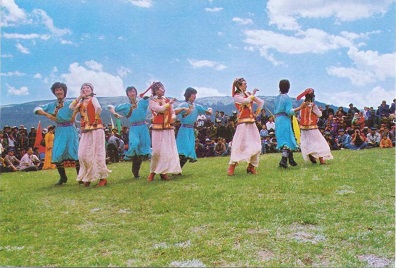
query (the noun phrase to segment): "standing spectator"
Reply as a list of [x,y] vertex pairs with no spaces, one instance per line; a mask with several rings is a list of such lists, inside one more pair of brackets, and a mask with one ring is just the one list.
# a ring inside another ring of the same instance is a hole
[[30,146],[27,151],[21,159],[19,166],[19,170],[22,170],[27,172],[32,171],[38,171],[41,161],[33,154],[33,150]]
[[147,179],[149,182],[153,181],[155,174],[160,174],[161,180],[169,180],[167,173],[174,173],[178,174],[182,172],[180,165],[178,153],[176,145],[174,128],[172,125],[175,118],[175,114],[172,108],[172,105],[174,101],[164,97],[165,91],[164,85],[160,82],[155,82],[151,85],[152,95],[149,101],[149,107],[152,112],[153,117],[152,132],[152,154],[150,168],[150,174]]
[[350,103],[349,106],[349,108],[347,112],[348,117],[353,118],[353,117],[355,113],[359,113],[359,111],[355,106],[354,108],[353,103]]
[[380,134],[377,132],[377,128],[371,126],[370,131],[367,135],[367,139],[368,147],[379,147],[379,144],[381,140]]
[[27,131],[24,127],[23,129],[20,129],[20,135],[18,137],[18,143],[17,141],[18,146],[17,150],[19,151],[21,155],[23,155],[25,154],[28,147],[30,147],[29,144],[29,140],[27,135]]
[[[55,164],[60,176],[59,181],[54,185],[61,185],[67,182],[67,177],[64,165],[65,161],[74,161],[77,175],[79,171],[78,153],[78,134],[74,124],[74,111],[68,107],[72,101],[65,100],[67,93],[67,85],[57,82],[52,85],[51,89],[52,93],[56,96],[57,100],[55,101],[35,108],[34,113],[38,115],[42,115],[55,122],[57,131],[54,141],[52,152],[52,158],[51,162]],[[34,133],[33,129],[31,132]]]
[[78,149],[78,156],[80,163],[80,169],[76,180],[81,184],[82,182],[86,188],[92,183],[99,179],[98,187],[107,185],[108,171],[106,164],[106,159],[105,136],[103,124],[100,116],[102,109],[96,97],[94,97],[94,86],[90,83],[83,83],[80,92],[80,96],[70,104],[70,108],[81,114],[81,121],[80,125],[81,129],[81,134],[80,143]]
[[325,109],[322,111],[322,115],[323,119],[327,119],[330,114],[335,115],[334,109],[331,108],[330,105],[326,104],[328,105],[325,105]]
[[314,89],[308,88],[301,94],[297,97],[297,101],[298,100],[305,96],[304,102],[308,104],[308,105],[300,110],[300,118],[301,140],[301,150],[303,158],[306,161],[310,160],[314,164],[318,162],[315,160],[319,158],[320,164],[325,164],[325,160],[333,159],[330,149],[329,145],[324,137],[318,129],[317,124],[317,119],[322,116],[322,113],[314,102],[315,95],[314,93]]
[[150,157],[151,153],[151,147],[150,134],[147,125],[145,121],[149,104],[149,97],[144,97],[144,93],[140,95],[140,100],[137,99],[138,96],[136,87],[131,86],[126,88],[126,94],[129,100],[129,103],[120,104],[116,106],[109,105],[108,108],[117,117],[125,116],[130,122],[128,151],[124,154],[128,157],[132,159],[132,173],[135,178],[141,178],[139,174],[141,165],[144,159]]
[[[255,123],[255,119],[261,111],[264,101],[254,95],[258,89],[254,89],[252,93],[247,92],[247,84],[244,78],[234,79],[232,87],[232,95],[236,107],[239,112],[238,117],[238,124],[232,143],[231,158],[230,156],[229,167],[227,173],[229,176],[233,176],[236,165],[242,161],[246,161],[248,164],[246,171],[252,174],[257,174],[255,169],[259,164],[259,158],[261,151],[261,141],[258,129]],[[255,114],[253,111],[253,103],[257,103],[257,108]]]
[[56,165],[51,163],[52,159],[52,153],[55,135],[54,136],[55,128],[54,126],[49,126],[48,128],[48,132],[45,136],[45,153],[44,164],[42,169],[55,169],[56,167]]
[[390,113],[390,109],[388,103],[387,105],[385,100],[383,100],[381,104],[378,108],[378,114],[381,118],[384,117],[386,118],[389,117]]
[[36,131],[35,127],[31,127],[31,128],[28,134],[29,146],[30,147],[34,147],[34,145],[36,137],[37,129]]
[[294,116],[296,112],[304,108],[307,104],[303,102],[299,107],[292,109],[292,102],[290,98],[287,94],[290,88],[290,83],[287,79],[279,81],[279,85],[280,93],[277,97],[275,101],[275,110],[276,118],[275,122],[276,126],[275,133],[277,141],[277,149],[282,151],[282,158],[279,164],[279,167],[288,168],[287,161],[289,158],[289,165],[296,166],[297,164],[294,159],[293,155],[293,151],[297,149],[297,142],[293,132],[292,125],[292,120],[291,116]]
[[198,116],[207,114],[208,115],[212,115],[212,109],[210,108],[205,109],[203,106],[194,103],[197,93],[196,89],[189,87],[185,91],[184,95],[185,101],[180,104],[175,110],[175,113],[179,115],[181,125],[177,134],[176,143],[179,156],[180,165],[181,169],[186,163],[188,161],[192,163],[197,161],[197,157],[195,149],[195,141],[194,124],[197,120]]

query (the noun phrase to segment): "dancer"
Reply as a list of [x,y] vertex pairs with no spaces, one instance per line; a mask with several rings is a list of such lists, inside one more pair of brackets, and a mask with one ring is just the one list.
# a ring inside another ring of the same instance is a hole
[[[254,95],[258,89],[254,89],[252,94],[246,91],[247,87],[247,84],[244,78],[239,78],[234,80],[232,87],[232,97],[233,95],[235,105],[238,111],[237,124],[237,128],[232,140],[232,146],[231,155],[229,163],[229,167],[227,173],[229,176],[233,176],[237,164],[241,161],[246,161],[248,164],[246,171],[252,174],[257,174],[256,167],[258,167],[261,148],[261,141],[258,128],[255,123],[255,118],[260,114],[264,101]],[[253,103],[257,103],[257,108],[255,114],[253,111]]]
[[67,94],[67,86],[63,83],[57,82],[52,85],[51,89],[52,93],[56,96],[57,100],[53,102],[40,106],[36,107],[33,112],[36,114],[45,116],[56,123],[56,133],[53,144],[51,162],[55,164],[60,176],[59,181],[54,185],[61,185],[67,182],[68,180],[64,166],[64,161],[74,161],[76,170],[78,175],[80,165],[78,159],[78,135],[76,127],[74,125],[74,120],[75,118],[73,109],[68,108],[72,101],[65,99]]
[[291,99],[287,94],[290,88],[290,82],[285,79],[279,82],[280,93],[277,97],[275,101],[275,107],[274,111],[276,116],[275,121],[276,128],[275,129],[275,135],[277,140],[277,144],[276,148],[282,152],[282,158],[279,164],[279,167],[288,168],[287,160],[289,160],[289,164],[292,166],[296,166],[297,164],[294,159],[293,152],[298,146],[293,132],[292,125],[291,116],[295,115],[295,112],[298,111],[307,106],[308,105],[304,102],[298,107],[294,109],[292,107],[292,103]]
[[161,82],[154,82],[141,96],[147,92],[150,88],[152,91],[152,96],[149,101],[149,107],[152,112],[153,117],[152,132],[152,156],[150,166],[150,174],[147,179],[149,182],[153,181],[155,174],[160,174],[161,180],[169,180],[167,173],[181,173],[181,169],[176,145],[174,127],[172,126],[175,116],[172,106],[174,101],[164,97],[165,89]]
[[81,85],[80,96],[70,104],[70,108],[81,114],[81,133],[80,144],[78,150],[78,154],[80,162],[80,170],[77,177],[77,181],[87,187],[90,186],[90,183],[99,180],[98,187],[107,185],[108,170],[106,164],[105,136],[104,129],[100,116],[101,111],[101,107],[96,97],[94,97],[94,88],[92,84],[88,83],[85,83]]
[[145,123],[149,101],[149,97],[145,97],[137,101],[137,91],[135,87],[131,86],[126,88],[126,94],[129,99],[129,103],[120,104],[114,107],[113,105],[108,105],[107,107],[117,118],[126,117],[130,122],[128,150],[125,155],[132,159],[132,173],[135,178],[140,178],[139,173],[143,159],[149,158],[150,154],[150,134],[146,122]]
[[182,102],[175,110],[175,115],[180,113],[181,117],[180,119],[181,125],[178,132],[176,140],[177,148],[179,156],[180,164],[182,169],[187,161],[192,162],[197,162],[197,157],[195,149],[195,143],[194,124],[196,121],[198,116],[203,114],[212,115],[212,109],[210,108],[206,109],[202,106],[198,104],[194,104],[196,97],[197,93],[196,89],[190,87],[185,90],[184,96],[185,98],[185,102]]
[[317,122],[318,118],[322,117],[322,113],[316,104],[314,104],[314,97],[315,99],[314,89],[308,87],[305,91],[298,95],[296,99],[299,100],[305,96],[304,102],[308,104],[306,107],[300,110],[301,147],[301,152],[304,160],[306,161],[310,160],[313,164],[317,163],[317,159],[319,159],[320,164],[325,164],[325,160],[333,159],[330,149],[329,145],[324,137],[318,129]]

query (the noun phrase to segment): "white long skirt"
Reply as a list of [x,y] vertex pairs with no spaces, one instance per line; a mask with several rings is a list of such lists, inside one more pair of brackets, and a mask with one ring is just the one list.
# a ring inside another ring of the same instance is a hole
[[230,164],[240,163],[238,162],[244,161],[251,164],[257,168],[259,164],[259,160],[261,149],[261,141],[258,129],[255,123],[245,123],[238,125],[232,141],[231,155],[229,163]]
[[309,130],[301,130],[301,150],[304,161],[309,161],[309,155],[311,154],[313,157],[318,158],[323,157],[324,161],[325,160],[333,159],[330,148],[327,142],[321,133],[318,129],[313,129]]
[[105,134],[103,129],[90,130],[92,131],[83,132],[80,139],[78,151],[78,155],[80,166],[79,173],[76,181],[93,182],[99,179],[104,179],[108,177],[108,170],[106,164]]
[[168,129],[164,130],[152,130],[152,154],[150,166],[150,172],[158,174],[171,173],[177,173],[177,174],[182,172],[180,165],[179,157],[177,149],[175,137],[175,133],[173,129]]

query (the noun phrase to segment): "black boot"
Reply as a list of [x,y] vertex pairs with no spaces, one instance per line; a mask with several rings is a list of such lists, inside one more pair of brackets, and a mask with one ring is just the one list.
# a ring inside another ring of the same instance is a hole
[[80,165],[78,160],[76,161],[75,162],[75,168],[78,176],[78,174],[80,169]]
[[134,156],[133,158],[132,156],[132,172],[135,178],[140,178],[139,173],[140,168],[142,163],[142,157],[138,156]]
[[287,161],[289,154],[289,150],[287,149],[282,149],[282,158],[280,162],[279,163],[279,167],[287,168],[288,166]]
[[183,155],[179,155],[180,165],[182,169],[183,167],[186,163],[188,159]]
[[297,164],[294,159],[293,157],[293,153],[291,150],[289,153],[288,159],[289,157],[289,164],[292,166],[297,166]]
[[59,180],[55,185],[62,185],[62,184],[67,182],[67,178],[65,170],[63,166],[64,165],[57,167],[59,175],[60,175],[60,179]]

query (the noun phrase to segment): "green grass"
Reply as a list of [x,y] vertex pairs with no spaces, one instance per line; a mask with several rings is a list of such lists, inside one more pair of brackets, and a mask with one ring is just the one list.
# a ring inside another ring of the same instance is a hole
[[169,182],[160,181],[158,174],[152,183],[146,182],[150,162],[144,162],[141,171],[142,179],[132,179],[130,162],[108,165],[111,170],[108,186],[99,188],[78,186],[75,180],[75,169],[67,168],[69,182],[60,188],[53,185],[58,179],[57,170],[33,172],[3,173],[0,178],[1,207],[0,266],[7,266],[214,266],[295,267],[307,266],[332,267],[393,265],[395,250],[395,183],[395,151],[391,149],[372,149],[357,151],[333,151],[334,158],[325,165],[304,163],[300,153],[294,154],[299,165],[286,170],[278,168],[280,154],[262,155],[257,175],[247,175],[245,162],[237,167],[235,176],[229,178],[226,174],[229,158],[206,158],[192,164],[187,162],[181,177],[175,177]]

